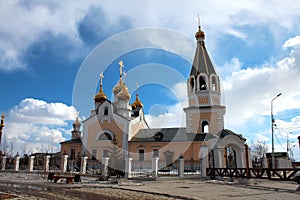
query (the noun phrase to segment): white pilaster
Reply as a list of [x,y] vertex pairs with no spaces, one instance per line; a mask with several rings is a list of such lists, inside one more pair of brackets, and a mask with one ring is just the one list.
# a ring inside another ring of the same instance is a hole
[[103,165],[103,174],[106,178],[108,174],[108,169],[109,157],[104,157],[102,161]]
[[125,163],[125,177],[128,178],[126,179],[131,178],[131,174],[132,164],[132,158],[128,157],[130,158],[126,158]]
[[61,172],[66,172],[67,170],[68,159],[68,155],[63,155],[62,157]]
[[34,164],[34,160],[35,156],[30,156],[29,158],[28,167],[28,171],[31,172],[33,171]]
[[155,179],[157,178],[158,170],[158,162],[159,158],[157,157],[153,157],[152,160],[152,178]]
[[17,156],[15,157],[14,170],[15,171],[19,171],[19,168],[20,158],[21,157]]
[[81,159],[81,169],[80,170],[81,174],[86,174],[86,169],[87,161],[88,157],[87,156],[83,156]]
[[48,156],[45,156],[44,168],[44,172],[49,172],[50,166],[50,155],[46,155]]

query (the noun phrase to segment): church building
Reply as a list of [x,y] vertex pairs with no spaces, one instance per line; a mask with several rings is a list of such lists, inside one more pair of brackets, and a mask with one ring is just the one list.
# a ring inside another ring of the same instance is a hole
[[193,63],[186,83],[187,85],[188,107],[184,108],[186,115],[186,127],[160,128],[150,128],[144,118],[143,105],[140,99],[142,99],[137,92],[133,102],[130,102],[131,96],[124,80],[123,68],[124,66],[122,61],[119,62],[120,68],[119,81],[112,89],[114,96],[113,100],[108,99],[103,90],[103,74],[100,75],[100,88],[98,93],[94,97],[94,107],[91,112],[89,117],[82,122],[83,126],[83,133],[81,137],[82,145],[82,154],[87,155],[91,159],[101,160],[106,157],[116,157],[125,159],[131,157],[133,161],[146,162],[152,159],[152,157],[157,157],[167,165],[174,163],[181,157],[187,160],[192,160],[197,162],[202,159],[206,160],[203,167],[214,167],[218,168],[225,167],[240,168],[246,166],[245,145],[246,139],[230,130],[224,128],[224,116],[226,112],[226,106],[221,104],[221,96],[220,79],[215,70],[205,46],[205,35],[200,26],[195,35],[197,44],[194,57]]

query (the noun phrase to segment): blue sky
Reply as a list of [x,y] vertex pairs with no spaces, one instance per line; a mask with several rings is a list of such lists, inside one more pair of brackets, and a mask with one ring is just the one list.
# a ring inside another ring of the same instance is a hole
[[[59,142],[70,138],[71,125],[76,115],[75,109],[79,111],[81,119],[87,118],[93,106],[93,96],[99,86],[98,74],[103,69],[105,77],[103,81],[105,93],[112,99],[112,88],[118,80],[118,63],[122,58],[128,75],[126,79],[133,101],[135,97],[135,82],[141,82],[139,90],[140,98],[145,106],[144,110],[152,127],[171,126],[185,126],[182,109],[186,104],[186,89],[185,80],[188,76],[191,66],[189,60],[185,55],[185,46],[175,39],[170,37],[167,42],[153,36],[145,38],[138,34],[134,43],[141,44],[141,38],[149,44],[159,43],[159,48],[145,48],[137,49],[117,55],[104,67],[101,58],[96,60],[95,71],[87,87],[91,88],[85,107],[79,109],[75,104],[76,82],[82,71],[84,63],[99,48],[107,58],[130,43],[124,39],[117,45],[113,43],[104,50],[100,48],[102,44],[121,34],[136,30],[146,30],[152,28],[166,32],[170,31],[185,37],[187,46],[195,44],[194,34],[197,30],[197,15],[201,15],[201,26],[206,35],[206,46],[222,81],[223,87],[223,102],[226,106],[225,127],[245,136],[250,144],[260,140],[266,141],[270,149],[270,105],[271,99],[281,92],[282,96],[274,101],[274,111],[277,127],[275,131],[275,147],[277,151],[285,151],[287,133],[294,152],[294,157],[300,161],[300,152],[295,140],[300,133],[300,92],[298,88],[300,84],[300,29],[299,25],[300,15],[300,4],[295,0],[282,2],[277,0],[271,2],[246,0],[212,1],[116,1],[0,1],[0,81],[2,93],[0,103],[0,112],[6,113],[6,126],[3,131],[7,142],[15,144],[14,152],[56,151]],[[154,74],[146,73],[145,77],[137,72],[151,69]],[[170,82],[158,81],[160,76]],[[165,47],[173,43],[172,50]],[[193,57],[193,50],[189,55]],[[158,78],[151,82],[152,78]]]

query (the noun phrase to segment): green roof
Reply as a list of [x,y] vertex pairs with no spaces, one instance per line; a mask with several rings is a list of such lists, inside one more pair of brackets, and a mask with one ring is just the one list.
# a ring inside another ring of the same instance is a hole
[[207,133],[196,134],[192,133],[186,133],[186,128],[159,128],[155,129],[143,129],[139,130],[135,136],[129,141],[132,142],[169,142],[173,141],[173,142],[194,141],[202,141],[211,139],[218,138],[218,136],[213,134]]

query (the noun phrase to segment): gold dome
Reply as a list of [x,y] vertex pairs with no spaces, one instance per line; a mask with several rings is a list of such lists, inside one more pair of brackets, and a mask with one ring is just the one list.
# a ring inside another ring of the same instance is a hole
[[198,39],[200,37],[204,39],[205,38],[205,34],[201,29],[199,25],[199,28],[195,35],[196,39]]
[[80,121],[78,119],[78,117],[77,117],[73,124],[74,126],[79,125],[81,125]]
[[102,85],[101,84],[99,92],[96,94],[94,98],[95,102],[102,102],[107,99],[107,97],[103,91],[102,89]]
[[136,95],[136,99],[134,103],[132,105],[133,109],[137,108],[138,107],[143,107],[143,105],[141,101],[139,100],[138,93]]
[[124,84],[123,83],[121,90],[122,91],[118,93],[117,97],[121,99],[128,100],[131,98],[131,97],[128,90],[127,86]]
[[114,86],[113,91],[114,95],[116,95],[121,92],[123,84],[122,78],[120,78],[118,83]]

